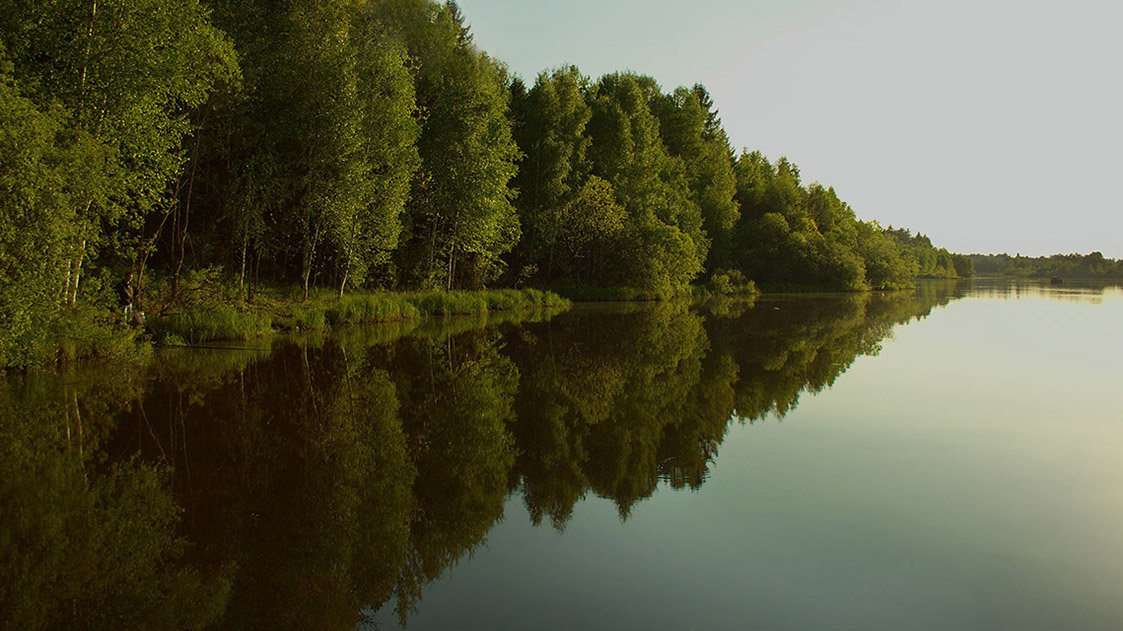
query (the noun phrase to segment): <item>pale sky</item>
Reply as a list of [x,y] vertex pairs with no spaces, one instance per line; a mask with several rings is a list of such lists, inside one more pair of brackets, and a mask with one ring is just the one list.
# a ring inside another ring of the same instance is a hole
[[923,2],[880,0],[575,0],[569,1],[459,0],[479,46],[504,62],[530,85],[541,70],[572,62],[593,79],[610,72],[630,70],[655,77],[665,91],[701,81],[711,92],[735,149],[759,149],[772,160],[784,155],[800,166],[805,181],[832,185],[861,218],[929,234],[935,244],[959,252],[1006,252],[1032,255],[1098,251],[1123,259],[1123,196],[1114,190],[1123,168],[1123,3],[1105,0],[934,0]]

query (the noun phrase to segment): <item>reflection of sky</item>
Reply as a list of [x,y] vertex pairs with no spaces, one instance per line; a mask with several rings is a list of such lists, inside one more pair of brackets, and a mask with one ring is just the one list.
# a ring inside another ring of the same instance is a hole
[[1123,398],[1118,323],[1123,320],[1123,292],[1104,291],[1098,304],[1032,300],[962,299],[919,322],[899,327],[878,357],[860,357],[829,391],[807,396],[784,420],[733,428],[724,442],[710,480],[697,492],[674,492],[664,486],[621,524],[612,502],[593,498],[579,503],[565,533],[530,526],[520,497],[507,501],[506,518],[488,534],[488,545],[428,588],[411,628],[810,629],[1123,629],[1123,606],[1116,591],[1123,582],[1123,458]]
[[1123,88],[1116,78],[1123,44],[1116,31],[1123,18],[1123,5],[1105,0],[1073,0],[1065,3],[1010,0],[950,0],[939,2],[876,0],[693,0],[579,0],[572,2],[528,2],[524,0],[461,0],[478,43],[530,82],[539,71],[569,61],[594,77],[626,68],[655,76],[667,90],[701,81],[711,90],[735,147],[759,148],[772,159],[786,154],[802,167],[805,178],[833,185],[863,218],[919,230],[953,251],[1040,254],[1099,251],[1114,258],[1123,257],[1123,211],[1109,185],[1123,169],[1123,118]]

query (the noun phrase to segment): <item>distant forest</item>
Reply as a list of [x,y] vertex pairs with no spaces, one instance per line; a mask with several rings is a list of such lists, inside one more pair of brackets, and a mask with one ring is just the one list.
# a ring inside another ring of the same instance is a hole
[[1020,255],[1011,256],[1007,254],[969,254],[976,272],[980,274],[1028,277],[1119,278],[1123,278],[1123,260],[1106,258],[1099,252],[1093,252],[1087,255],[1075,254],[1063,255],[1059,254],[1046,257],[1024,257]]
[[111,287],[130,271],[135,277],[136,303],[177,304],[184,277],[201,274],[246,291],[263,283],[347,291],[383,289],[465,289],[530,286],[560,289],[631,287],[653,296],[672,296],[699,282],[725,291],[755,283],[766,288],[870,289],[909,286],[917,276],[970,276],[972,259],[936,249],[927,238],[861,221],[832,188],[804,183],[794,162],[731,148],[714,103],[701,84],[666,92],[650,77],[622,71],[593,80],[572,66],[551,69],[526,84],[476,45],[457,4],[418,0],[136,0],[108,3],[91,0],[0,0],[0,326],[2,357],[69,306],[116,304]]

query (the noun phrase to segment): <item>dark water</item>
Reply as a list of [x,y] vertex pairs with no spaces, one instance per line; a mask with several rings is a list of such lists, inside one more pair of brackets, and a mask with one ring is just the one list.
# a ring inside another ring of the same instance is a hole
[[564,629],[1123,629],[1123,290],[978,281],[965,284],[925,283],[917,293],[783,296],[742,303],[578,307],[567,313],[350,331],[326,337],[280,340],[261,350],[168,350],[134,366],[88,367],[0,382],[0,611],[6,628],[255,628]]

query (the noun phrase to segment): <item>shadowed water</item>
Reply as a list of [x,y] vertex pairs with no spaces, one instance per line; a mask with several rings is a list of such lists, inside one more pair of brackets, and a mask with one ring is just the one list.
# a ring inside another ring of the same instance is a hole
[[444,628],[1099,629],[1123,625],[1116,589],[1123,581],[1123,396],[1118,388],[1123,292],[1112,287],[976,281],[964,284],[926,283],[915,293],[823,294],[684,304],[580,306],[568,312],[341,331],[331,335],[279,340],[258,350],[167,350],[140,366],[77,366],[60,375],[10,377],[0,391],[0,605],[11,628]]

